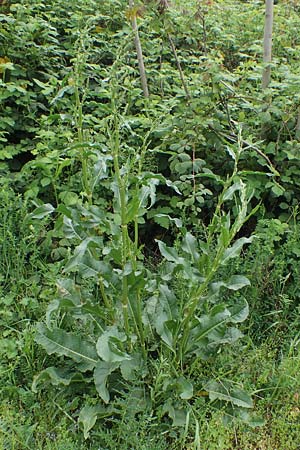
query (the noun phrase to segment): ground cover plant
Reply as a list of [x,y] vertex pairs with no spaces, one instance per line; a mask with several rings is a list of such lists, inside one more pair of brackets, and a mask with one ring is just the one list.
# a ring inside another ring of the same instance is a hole
[[34,2],[25,0],[0,3],[1,166],[0,287],[1,331],[0,449],[163,449],[298,448],[299,422],[299,305],[298,258],[300,253],[298,215],[299,125],[298,36],[299,16],[296,3],[286,0],[274,6],[273,54],[270,85],[262,90],[264,3],[255,1],[239,2],[233,0],[176,2],[114,0],[108,4],[95,0]]

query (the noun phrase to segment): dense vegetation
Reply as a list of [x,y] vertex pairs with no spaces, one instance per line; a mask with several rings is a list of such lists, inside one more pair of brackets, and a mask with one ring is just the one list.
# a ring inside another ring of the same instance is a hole
[[[283,0],[275,5],[271,83],[262,90],[264,6],[260,1],[215,0],[159,1],[91,0],[5,1],[0,2],[0,96],[1,100],[0,157],[0,331],[0,449],[140,449],[298,449],[300,432],[299,279],[300,233],[298,203],[300,192],[300,148],[299,5],[292,0]],[[136,55],[137,23],[150,96],[142,88]]]

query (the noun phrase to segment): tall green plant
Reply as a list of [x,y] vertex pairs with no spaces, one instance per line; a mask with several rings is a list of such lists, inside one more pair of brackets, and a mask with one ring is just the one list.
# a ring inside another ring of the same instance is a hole
[[[59,296],[49,305],[45,324],[39,324],[36,340],[48,353],[62,356],[64,363],[57,368],[48,368],[36,377],[34,390],[42,380],[67,385],[78,379],[89,384],[92,380],[101,400],[94,410],[94,418],[106,411],[108,415],[111,408],[105,409],[117,387],[113,385],[114,374],[124,379],[126,384],[141,384],[143,394],[155,409],[160,408],[163,414],[168,414],[175,425],[182,425],[192,407],[191,401],[195,390],[190,371],[199,361],[214,357],[224,345],[234,343],[242,336],[236,325],[245,320],[248,314],[248,305],[245,299],[232,303],[222,301],[222,290],[237,291],[250,283],[242,274],[220,279],[218,273],[231,259],[237,257],[245,244],[251,243],[252,238],[235,238],[242,226],[255,211],[247,212],[252,193],[241,179],[238,164],[241,150],[228,150],[235,163],[232,175],[222,183],[223,187],[211,223],[204,232],[205,239],[199,240],[189,232],[183,231],[179,235],[177,244],[171,247],[157,240],[162,260],[159,269],[150,271],[146,266],[139,240],[139,225],[155,202],[158,184],[162,184],[180,194],[175,185],[162,176],[143,171],[141,160],[145,154],[144,149],[124,159],[121,149],[120,134],[125,118],[117,109],[116,91],[112,88],[112,112],[108,129],[108,147],[103,145],[96,164],[101,167],[100,179],[113,194],[113,200],[108,211],[92,202],[70,207],[59,207],[57,211],[63,218],[63,234],[70,243],[71,255],[65,265],[64,274],[70,276],[58,281]],[[218,400],[245,413],[253,405],[250,397],[241,390],[206,379],[202,387],[213,401]],[[168,220],[181,227],[180,220],[167,216]],[[236,212],[233,220],[230,210],[233,204]],[[81,414],[82,421],[86,422],[84,408]],[[158,362],[168,361],[163,369]],[[158,380],[162,375],[164,370],[162,385]]]

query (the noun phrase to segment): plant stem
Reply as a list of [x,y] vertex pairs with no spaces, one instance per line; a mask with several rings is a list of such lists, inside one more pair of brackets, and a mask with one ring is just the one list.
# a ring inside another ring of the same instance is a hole
[[191,98],[191,97],[186,84],[183,72],[179,58],[177,52],[175,45],[172,38],[170,34],[168,34],[168,38],[172,51],[174,55],[179,73],[182,84],[183,87],[186,95],[186,97],[189,101]]
[[99,275],[98,280],[99,285],[101,293],[105,306],[108,310],[111,310],[111,304],[106,294],[104,287],[103,281],[101,275]]
[[123,272],[122,283],[122,296],[121,296],[123,316],[125,332],[129,341],[130,331],[128,309],[128,287],[127,276],[124,274],[128,256],[128,232],[126,216],[126,191],[124,179],[121,175],[120,171],[119,162],[119,149],[120,145],[119,128],[119,124],[117,118],[115,111],[115,128],[114,132],[113,153],[114,169],[118,185],[120,202],[121,224],[122,252],[122,268]]

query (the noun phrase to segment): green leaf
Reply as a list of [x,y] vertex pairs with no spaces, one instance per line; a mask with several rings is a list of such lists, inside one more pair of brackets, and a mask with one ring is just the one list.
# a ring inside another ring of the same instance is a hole
[[231,200],[235,192],[240,190],[241,188],[241,183],[242,182],[238,181],[231,186],[225,191],[223,196],[222,199],[224,201]]
[[[70,217],[68,217],[65,215],[63,219],[63,228],[64,234],[67,239],[71,239],[75,238],[77,239],[81,239],[81,237],[79,233],[79,231],[81,231],[77,224],[75,225]],[[63,205],[62,205],[58,208],[61,210]]]
[[240,275],[233,275],[226,284],[227,289],[233,290],[236,291],[241,289],[246,286],[250,286],[250,282],[248,278],[244,276]]
[[74,250],[74,254],[69,260],[64,269],[65,272],[77,271],[83,276],[87,278],[93,277],[98,278],[100,273],[104,278],[108,277],[111,280],[112,274],[112,270],[111,266],[107,263],[100,261],[93,256],[91,251],[89,247],[97,247],[102,246],[103,243],[101,238],[93,237],[84,239]]
[[43,218],[48,216],[54,212],[55,210],[55,208],[49,203],[42,205],[34,210],[29,216],[30,218],[35,219],[43,219]]
[[239,299],[239,300],[235,305],[228,308],[230,310],[231,316],[230,321],[234,323],[240,323],[244,321],[245,321],[249,314],[249,306],[247,300],[243,298],[241,299]]
[[236,291],[243,288],[244,287],[250,285],[250,281],[246,277],[238,275],[234,275],[226,282],[222,281],[216,282],[210,284],[210,287],[214,295],[218,295],[221,288],[224,287],[228,289]]
[[194,330],[193,336],[193,340],[200,341],[214,331],[218,327],[223,324],[227,322],[231,315],[228,309],[223,305],[217,305],[212,308],[210,312],[197,318],[199,324]]
[[187,345],[186,352],[192,352],[201,358],[206,359],[214,354],[220,345],[233,342],[241,336],[241,333],[237,330],[229,329],[225,326],[230,323],[231,313],[225,305],[215,305],[209,313],[196,318],[198,320],[198,324],[190,332],[190,333]]
[[87,377],[83,378],[82,373],[70,372],[68,370],[54,367],[49,367],[38,374],[34,377],[32,385],[32,391],[36,393],[38,392],[38,385],[41,383],[50,382],[51,384],[56,386],[62,384],[67,386],[74,382],[87,382]]
[[180,257],[174,247],[167,247],[165,243],[161,241],[157,240],[156,241],[158,244],[161,255],[168,261],[176,263],[178,265],[184,265],[185,263],[185,259],[182,257]]
[[66,205],[68,206],[72,206],[77,204],[79,200],[79,199],[78,195],[74,192],[70,191],[62,191],[59,195],[60,200]]
[[61,88],[56,96],[51,100],[50,105],[54,105],[58,100],[64,97],[65,93],[73,93],[74,91],[74,87],[72,86],[66,86],[62,88]]
[[175,338],[178,325],[176,321],[174,320],[167,320],[161,321],[159,318],[156,322],[156,330],[162,339],[168,346],[169,348],[175,352],[175,345],[174,338]]
[[83,424],[83,428],[84,438],[88,440],[90,430],[93,428],[100,415],[102,418],[107,416],[111,414],[111,412],[109,411],[104,407],[100,405],[91,406],[85,405],[81,410],[79,414],[78,421],[78,422]]
[[124,379],[129,381],[130,380],[135,380],[136,378],[135,372],[138,371],[141,367],[142,362],[141,357],[139,354],[135,354],[130,360],[127,359],[122,361],[120,367],[121,372]]
[[123,348],[126,341],[126,334],[118,331],[117,327],[113,326],[107,329],[99,338],[96,345],[97,352],[100,357],[105,361],[110,363],[115,362],[119,362],[131,359],[131,356],[126,353]]
[[226,146],[226,150],[233,160],[236,161],[237,158],[235,152],[228,146]]
[[211,380],[203,388],[209,393],[209,397],[211,401],[218,400],[222,400],[230,403],[236,406],[246,408],[253,408],[253,402],[251,398],[248,393],[243,390],[236,387],[227,382],[218,382]]
[[179,377],[176,382],[180,398],[183,399],[187,400],[192,398],[193,396],[193,386],[191,382],[184,377],[182,376],[183,377]]
[[35,338],[36,342],[44,348],[48,354],[56,354],[59,356],[66,356],[72,359],[78,363],[77,368],[82,371],[92,370],[98,362],[98,358],[95,346],[81,337],[72,333],[68,333],[63,330],[56,328],[51,330],[42,324],[38,324],[37,330],[37,334]]
[[187,232],[183,239],[182,244],[182,250],[189,254],[191,256],[192,256],[193,261],[196,262],[199,260],[199,254],[197,250],[198,246],[197,244],[197,240],[191,233]]
[[159,214],[161,213],[153,215],[154,221],[163,227],[167,229],[169,229],[170,223],[172,223],[173,222],[177,228],[181,228],[182,227],[182,223],[181,219],[176,218],[172,218],[170,215],[166,214]]
[[170,400],[163,405],[163,413],[167,413],[172,420],[172,425],[176,427],[182,427],[186,426],[188,418],[188,411],[185,409],[176,407],[172,404]]
[[244,245],[252,242],[254,238],[254,235],[249,238],[243,237],[234,242],[234,244],[230,247],[226,249],[223,256],[221,261],[221,265],[225,265],[228,261],[228,260],[236,257],[240,255],[241,250]]
[[120,365],[120,362],[113,362],[99,361],[96,366],[94,372],[94,380],[97,392],[105,403],[109,403],[110,397],[109,392],[107,388],[107,380],[110,374],[114,372]]
[[284,194],[285,190],[283,187],[277,184],[274,184],[271,189],[275,196],[278,197]]

